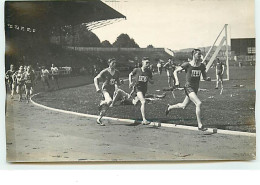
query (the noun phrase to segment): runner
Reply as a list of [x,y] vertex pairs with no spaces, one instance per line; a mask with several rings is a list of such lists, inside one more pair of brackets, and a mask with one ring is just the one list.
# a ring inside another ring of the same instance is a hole
[[[101,101],[99,107],[99,108],[100,113],[96,123],[102,126],[106,125],[101,121],[101,120],[103,116],[104,116],[110,105],[111,105],[115,90],[115,84],[120,85],[119,75],[119,71],[115,69],[116,65],[116,59],[114,58],[110,59],[109,58],[108,63],[109,67],[101,71],[94,79],[94,83],[96,90],[97,93],[102,93],[104,100]],[[99,81],[100,79],[103,79],[102,91],[99,87]]]
[[195,49],[192,51],[192,55],[193,59],[189,62],[186,62],[176,69],[175,74],[176,72],[176,77],[178,71],[185,70],[186,74],[186,82],[184,87],[186,95],[186,96],[183,102],[173,105],[167,105],[166,114],[167,115],[168,115],[170,110],[172,109],[179,108],[185,109],[191,101],[196,105],[196,113],[198,125],[198,129],[204,131],[208,129],[202,125],[201,118],[201,102],[197,96],[197,94],[199,87],[200,77],[202,73],[202,75],[204,80],[208,81],[212,80],[208,77],[207,79],[206,70],[206,66],[202,63],[201,62],[201,52],[199,49]]
[[45,85],[46,83],[48,90],[50,88],[49,81],[49,73],[48,69],[45,68],[45,66],[43,66],[41,72],[41,77],[43,84],[45,90]]
[[8,86],[11,92],[11,99],[13,99],[14,92],[15,86],[15,84],[13,80],[13,76],[15,72],[14,69],[14,65],[12,64],[11,63],[10,68],[7,72],[6,71],[5,78],[7,81]]
[[33,71],[31,66],[29,66],[28,65],[27,70],[24,75],[25,91],[27,102],[28,103],[29,103],[30,97],[33,93],[33,89],[35,78],[36,80],[35,76],[35,73]]
[[55,66],[53,65],[55,64],[52,64],[51,70],[52,78],[53,82],[54,80],[55,85],[55,89],[57,89],[58,88],[59,90],[58,78],[59,72],[58,68]]
[[[135,87],[135,90],[137,95],[134,100],[133,103],[136,104],[140,99],[141,104],[141,108],[142,120],[143,118],[142,124],[146,125],[151,123],[147,120],[146,121],[145,112],[145,103],[146,103],[145,99],[145,95],[147,91],[147,88],[148,80],[152,85],[154,82],[152,78],[152,73],[149,68],[150,64],[150,61],[148,57],[144,57],[142,60],[142,67],[140,68],[135,68],[129,75],[129,88]],[[134,75],[135,79],[135,83],[132,78]]]
[[160,59],[157,64],[158,72],[161,76],[162,73],[162,65]]
[[170,58],[169,58],[167,63],[163,66],[166,70],[168,78],[168,82],[169,88],[174,88],[175,84],[175,81],[174,74],[173,74],[175,69],[175,65],[172,59]]
[[18,71],[15,72],[13,76],[13,80],[15,81],[16,89],[16,91],[19,96],[19,100],[21,103],[22,99],[22,92],[24,84],[24,73],[23,66],[20,66]]
[[219,82],[220,80],[221,89],[223,89],[223,77],[225,66],[224,68],[224,63],[217,58],[216,63],[216,79],[217,77],[216,81],[216,85],[215,89],[218,89]]

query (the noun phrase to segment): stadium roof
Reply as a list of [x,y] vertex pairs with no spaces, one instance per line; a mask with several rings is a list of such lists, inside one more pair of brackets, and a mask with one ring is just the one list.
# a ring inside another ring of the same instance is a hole
[[10,1],[5,3],[5,24],[22,26],[25,27],[29,27],[37,29],[43,29],[68,25],[77,25],[85,23],[90,30],[98,28],[119,20],[127,18],[125,16],[115,10],[99,0],[88,0],[79,2],[75,1],[61,1],[63,2],[55,1],[40,1],[14,2]]

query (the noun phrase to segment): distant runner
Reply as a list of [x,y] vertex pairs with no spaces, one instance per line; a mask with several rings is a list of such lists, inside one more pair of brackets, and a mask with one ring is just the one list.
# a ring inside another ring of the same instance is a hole
[[12,65],[11,63],[10,68],[7,72],[6,71],[5,78],[7,81],[8,86],[11,92],[11,99],[13,99],[15,87],[15,84],[13,80],[13,76],[15,72],[14,67],[13,63]]
[[35,73],[33,71],[31,66],[29,66],[28,65],[27,70],[24,74],[25,91],[26,95],[27,103],[29,103],[30,98],[33,93],[34,82],[36,78],[35,77]]
[[24,70],[23,66],[20,66],[18,71],[15,72],[13,76],[13,80],[15,81],[16,87],[16,91],[19,96],[19,101],[22,101],[22,92],[24,84]]
[[174,71],[176,67],[172,59],[170,58],[169,58],[167,63],[163,66],[166,70],[168,78],[168,82],[169,88],[173,88],[175,85]]
[[158,61],[157,66],[158,72],[161,76],[162,72],[162,66],[161,61]]
[[50,74],[48,70],[49,69],[44,68],[46,67],[44,65],[41,70],[41,77],[43,84],[43,85],[45,89],[45,85],[46,83],[48,90],[50,88],[49,81],[49,74]]
[[223,89],[223,77],[225,66],[224,68],[224,63],[217,58],[216,63],[216,79],[217,77],[216,81],[216,85],[215,89],[219,89],[218,88],[219,83],[220,81],[221,89]]
[[55,67],[53,63],[51,69],[52,80],[54,81],[55,85],[55,89],[59,89],[58,77],[59,75],[59,70],[56,66]]

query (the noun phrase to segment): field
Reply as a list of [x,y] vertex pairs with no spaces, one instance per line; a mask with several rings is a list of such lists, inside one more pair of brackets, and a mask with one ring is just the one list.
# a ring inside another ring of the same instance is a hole
[[[222,95],[219,94],[221,90],[214,90],[215,82],[201,82],[200,87],[203,91],[199,91],[198,95],[202,102],[202,122],[208,127],[215,127],[221,129],[235,130],[251,132],[255,132],[255,75],[255,69],[253,65],[240,68],[236,67],[230,67],[230,80],[224,82],[224,90]],[[61,86],[65,88],[57,91],[50,91],[34,97],[35,101],[44,105],[55,108],[84,113],[97,115],[98,113],[97,107],[101,98],[101,95],[96,93],[93,83],[89,85],[94,80],[89,76],[60,79]],[[146,108],[146,116],[148,120],[185,125],[197,126],[195,111],[195,107],[192,103],[184,110],[180,109],[171,111],[167,118],[164,113],[167,103],[174,104],[183,101],[185,95],[183,90],[174,90],[176,99],[173,98],[171,92],[166,91],[166,97],[161,100],[157,100],[148,102]],[[107,112],[107,116],[111,117],[124,118],[139,120],[141,119],[140,106],[127,105],[123,106],[117,104]],[[166,74],[164,71],[162,75],[155,74],[154,76],[155,84],[149,84],[148,90],[148,94],[161,94],[165,92],[162,90],[168,87]],[[184,77],[185,73],[183,71],[179,77],[182,86],[184,83]],[[215,74],[213,68],[209,72],[208,76],[215,78]],[[129,92],[128,86],[128,82],[121,86],[125,91]],[[73,88],[67,88],[73,86]],[[84,84],[89,84],[82,86]]]

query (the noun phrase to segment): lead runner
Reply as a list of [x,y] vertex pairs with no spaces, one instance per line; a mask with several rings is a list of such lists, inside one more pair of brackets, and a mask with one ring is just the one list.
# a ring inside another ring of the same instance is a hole
[[183,102],[173,105],[167,105],[166,114],[167,115],[168,115],[170,110],[177,108],[180,108],[185,109],[191,101],[195,104],[196,108],[196,113],[198,125],[198,129],[204,131],[208,130],[203,125],[201,121],[201,102],[197,95],[197,94],[199,87],[200,77],[202,73],[202,75],[204,80],[209,81],[211,81],[210,77],[207,77],[206,72],[206,66],[202,63],[201,62],[201,50],[197,49],[192,50],[192,55],[193,59],[189,62],[184,63],[179,67],[175,70],[175,76],[178,77],[177,74],[178,71],[185,70],[186,74],[186,82],[184,87],[186,95],[186,96]]

